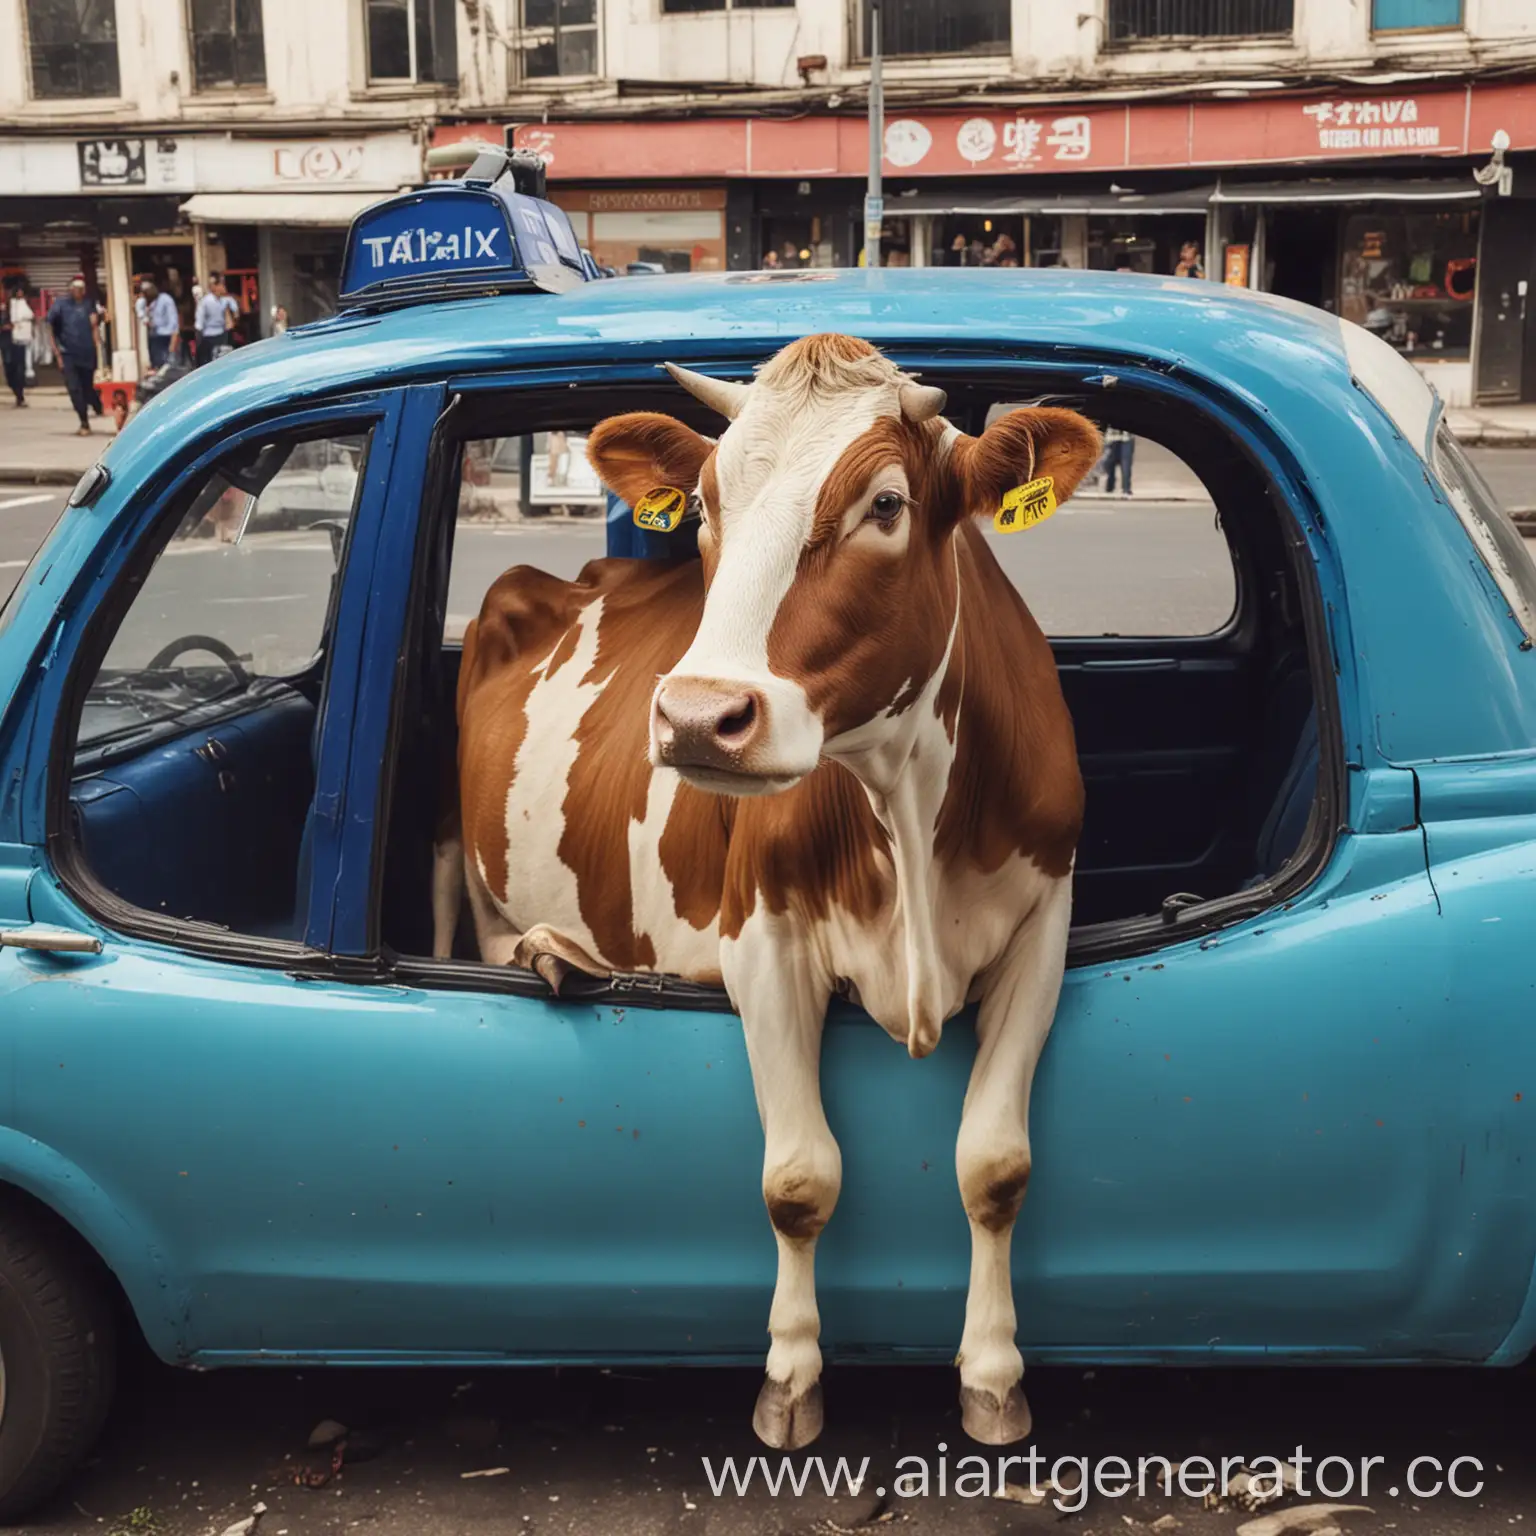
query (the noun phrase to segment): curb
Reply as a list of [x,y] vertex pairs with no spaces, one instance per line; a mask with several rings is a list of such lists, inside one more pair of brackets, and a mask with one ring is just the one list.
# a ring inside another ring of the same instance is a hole
[[1490,427],[1463,430],[1455,433],[1456,440],[1464,447],[1505,448],[1528,448],[1536,446],[1536,431],[1519,428]]
[[55,466],[8,466],[0,466],[0,485],[19,485],[26,486],[51,485],[71,487],[77,483],[84,471]]

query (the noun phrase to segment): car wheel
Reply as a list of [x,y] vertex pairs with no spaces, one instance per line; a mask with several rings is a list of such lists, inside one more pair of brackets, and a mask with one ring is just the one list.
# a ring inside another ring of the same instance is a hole
[[57,1489],[90,1449],[106,1417],[115,1376],[115,1329],[111,1306],[102,1281],[90,1271],[71,1236],[45,1215],[0,1203],[0,1525],[20,1517]]

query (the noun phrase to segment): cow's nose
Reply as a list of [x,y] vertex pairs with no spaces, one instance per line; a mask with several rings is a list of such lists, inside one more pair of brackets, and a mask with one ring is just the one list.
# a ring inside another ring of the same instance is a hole
[[671,678],[660,684],[655,699],[655,739],[660,763],[681,767],[703,767],[743,771],[745,754],[765,729],[766,705],[759,691],[739,684],[688,678]]

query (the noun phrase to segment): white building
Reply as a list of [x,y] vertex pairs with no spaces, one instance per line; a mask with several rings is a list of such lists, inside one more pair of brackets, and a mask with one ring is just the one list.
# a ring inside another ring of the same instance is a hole
[[[1525,295],[1536,278],[1536,171],[1520,155],[1536,149],[1536,4],[1531,0],[881,0],[887,107],[883,260],[914,265],[993,259],[1175,272],[1192,241],[1208,275],[1327,305],[1378,330],[1423,366],[1449,401],[1536,397],[1536,333],[1528,337]],[[517,143],[545,154],[554,187],[601,261],[687,267],[842,264],[862,259],[869,0],[482,0],[457,114],[438,137],[498,135],[512,122]],[[1500,199],[1473,178],[1501,132],[1510,138],[1515,195]]]
[[[839,264],[861,259],[869,0],[0,0],[0,24],[19,44],[0,55],[0,267],[48,290],[80,268],[99,276],[114,322],[114,370],[132,376],[137,351],[127,315],[135,275],[156,272],[181,293],[213,269],[232,271],[255,335],[277,304],[297,323],[332,302],[346,221],[370,199],[420,180],[429,142],[508,134],[546,156],[554,189],[601,260],[678,267]],[[1333,305],[1415,350],[1451,399],[1526,393],[1525,268],[1536,242],[1520,152],[1536,148],[1536,0],[881,0],[887,95],[884,260],[917,264],[990,258],[1173,270],[1186,240],[1199,245],[1209,274]],[[1510,134],[1516,194],[1491,209],[1471,170],[1487,161],[1496,129]],[[1476,278],[1498,268],[1497,294]]]

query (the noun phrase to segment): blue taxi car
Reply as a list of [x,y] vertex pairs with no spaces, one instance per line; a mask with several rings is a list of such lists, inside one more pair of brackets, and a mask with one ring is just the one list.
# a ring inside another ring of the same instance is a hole
[[[1089,789],[1069,972],[1034,1096],[1035,1178],[1013,1251],[1025,1359],[1088,1362],[1520,1361],[1536,1344],[1536,651],[1536,570],[1415,371],[1380,341],[1319,311],[1205,284],[1072,271],[763,273],[595,282],[556,210],[484,176],[384,205],[355,230],[339,316],[242,350],[174,385],[131,423],[81,485],[0,617],[0,1519],[58,1482],[106,1414],[115,1331],[136,1327],[161,1358],[186,1365],[758,1361],[775,1250],[757,1198],[761,1140],[739,1025],[722,993],[664,976],[622,976],[552,997],[534,974],[431,955],[431,845],[444,768],[453,762],[457,636],[490,574],[521,559],[517,441],[553,466],[588,425],[639,402],[711,426],[662,361],[740,379],[787,340],[819,329],[858,333],[949,393],[951,420],[975,427],[995,403],[1050,397],[1177,453],[1208,490],[1232,588],[1230,616],[1193,634],[1143,633],[1133,619],[1053,639]],[[824,1345],[834,1358],[948,1358],[960,1333],[968,1244],[951,1164],[971,1044],[963,1027],[919,1065],[845,1007],[828,1026],[823,1092],[845,1155],[843,1198],[819,1250]],[[623,558],[690,558],[691,534],[639,536],[617,508],[608,547]],[[299,525],[279,515],[285,482],[329,477],[331,515]]]

